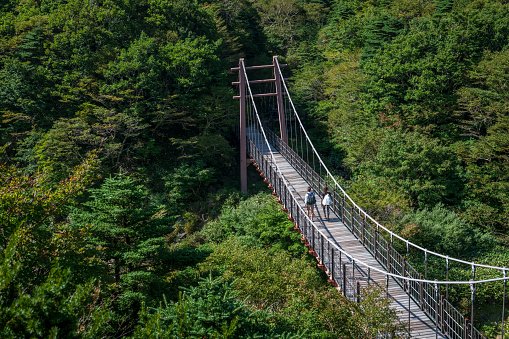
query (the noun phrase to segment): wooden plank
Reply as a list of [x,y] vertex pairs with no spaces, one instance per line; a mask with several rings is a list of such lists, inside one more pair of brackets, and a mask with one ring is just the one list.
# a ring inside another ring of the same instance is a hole
[[[391,299],[391,307],[396,310],[400,319],[404,324],[408,324],[408,316],[410,311],[410,325],[411,329],[410,336],[420,338],[436,338],[435,326],[431,319],[427,316],[413,300],[410,301],[410,310],[409,308],[408,295],[394,279],[390,277],[389,284],[389,296]],[[331,211],[332,220],[327,221],[321,218],[320,208],[316,208],[314,223],[327,234],[328,239],[332,239],[337,245],[358,260],[361,260],[378,269],[383,270],[382,266],[378,262],[371,254],[343,223],[339,221],[339,217]],[[307,190],[308,184],[304,179],[297,171],[280,153],[274,155],[279,168],[288,182],[288,187],[296,194],[297,198],[303,198]],[[385,288],[386,284],[385,274],[373,271],[370,273],[370,284],[374,284]],[[262,141],[259,141],[259,148],[265,153],[265,157],[269,160],[271,156],[267,146],[262,144]],[[356,274],[366,274],[365,268],[358,273],[356,269]],[[367,281],[360,281],[363,286],[367,285]],[[443,334],[439,333],[438,338],[444,338]],[[351,266],[346,271],[351,273]],[[300,206],[304,207],[303,199]],[[255,140],[262,140],[259,137]]]

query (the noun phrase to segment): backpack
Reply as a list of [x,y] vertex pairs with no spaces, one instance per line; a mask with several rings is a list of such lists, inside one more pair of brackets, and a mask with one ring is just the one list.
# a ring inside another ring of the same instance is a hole
[[306,203],[310,205],[313,204],[317,203],[316,202],[315,194],[312,192],[308,192],[307,195],[307,201]]

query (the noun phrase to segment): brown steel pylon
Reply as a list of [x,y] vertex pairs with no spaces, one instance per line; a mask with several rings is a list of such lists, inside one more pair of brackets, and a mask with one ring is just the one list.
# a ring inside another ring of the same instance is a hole
[[[251,100],[251,96],[246,94],[246,84],[275,83],[275,92],[269,93],[259,93],[251,95],[253,98],[262,97],[276,96],[281,139],[286,143],[288,142],[285,112],[283,96],[282,83],[280,68],[288,65],[284,64],[279,64],[277,56],[273,56],[273,63],[268,65],[246,66],[243,58],[239,59],[239,66],[230,69],[233,71],[238,71],[238,81],[231,83],[239,87],[239,95],[232,98],[236,99],[240,99],[240,129],[239,133],[240,141],[240,170],[241,192],[247,195],[247,165],[248,167],[246,140],[247,136],[246,127],[246,100]],[[248,81],[246,78],[246,70],[253,70],[268,69],[273,68],[273,78]]]

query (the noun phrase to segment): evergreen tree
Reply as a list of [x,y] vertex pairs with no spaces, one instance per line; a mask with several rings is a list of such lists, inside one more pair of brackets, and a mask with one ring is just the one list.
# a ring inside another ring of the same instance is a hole
[[178,302],[169,304],[166,303],[155,309],[144,308],[141,313],[142,323],[136,330],[133,338],[160,337],[204,337],[211,338],[215,337],[228,338],[261,336],[280,337],[275,333],[271,333],[269,325],[269,314],[265,312],[253,312],[243,303],[239,299],[238,294],[232,287],[231,283],[225,282],[223,278],[214,278],[210,276],[201,280],[196,287],[186,288],[180,293]]
[[367,23],[364,35],[364,45],[363,49],[362,60],[370,59],[382,48],[384,44],[390,41],[399,34],[403,27],[403,25],[401,21],[387,14],[382,14],[381,16],[373,18],[372,20]]
[[165,209],[150,198],[148,190],[131,177],[122,173],[106,180],[99,188],[90,190],[91,197],[83,206],[73,211],[70,217],[73,228],[86,227],[90,229],[91,236],[89,245],[94,247],[108,274],[103,280],[111,286],[113,293],[119,296],[115,303],[121,313],[135,315],[141,304],[152,296],[158,296],[164,284],[160,275],[166,249],[164,236],[171,232],[171,227],[167,222]]

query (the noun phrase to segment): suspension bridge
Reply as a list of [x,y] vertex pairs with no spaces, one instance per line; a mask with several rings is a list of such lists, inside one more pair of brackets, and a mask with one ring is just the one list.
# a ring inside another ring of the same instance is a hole
[[[398,336],[421,338],[486,338],[476,327],[477,294],[484,289],[495,289],[500,298],[496,303],[500,308],[498,337],[505,338],[505,312],[507,268],[466,261],[431,251],[409,241],[380,224],[352,200],[325,165],[308,135],[296,110],[281,70],[277,57],[273,57],[273,64],[252,66],[246,66],[243,58],[231,71],[238,72],[238,80],[233,83],[239,89],[239,95],[233,97],[240,101],[240,138],[241,190],[247,193],[247,165],[252,163],[269,186],[302,236],[302,240],[317,260],[319,267],[327,274],[330,283],[337,287],[346,298],[359,303],[362,299],[364,290],[373,286],[382,288],[406,331]],[[322,192],[328,187],[333,199],[331,218],[324,219],[318,210],[313,221],[306,213],[303,199],[309,185],[316,192]],[[463,295],[469,302],[469,307],[462,306],[460,311],[455,303],[449,301]],[[272,74],[269,78],[249,80],[248,73]],[[381,333],[384,338],[395,334]]]

